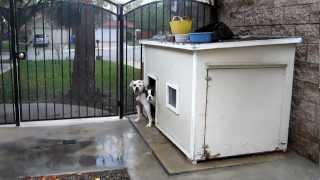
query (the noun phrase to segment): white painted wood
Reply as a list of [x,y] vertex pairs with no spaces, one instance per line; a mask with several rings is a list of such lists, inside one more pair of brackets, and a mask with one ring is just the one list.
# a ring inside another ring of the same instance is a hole
[[284,85],[283,93],[282,106],[280,130],[280,139],[279,146],[280,150],[285,151],[287,150],[288,142],[289,126],[290,116],[292,97],[293,79],[294,69],[295,49],[296,48],[291,48],[289,53],[288,51],[288,56],[287,61],[288,59],[287,65],[288,63],[286,74],[286,79]]
[[193,57],[192,61],[193,65],[192,70],[192,97],[191,95],[192,100],[191,105],[192,105],[191,116],[191,124],[190,135],[191,133],[190,142],[190,150],[192,153],[192,158],[193,160],[197,159],[196,156],[195,152],[194,154],[196,148],[196,144],[197,144],[195,136],[196,134],[195,129],[196,131],[196,107],[197,89],[197,82],[198,78],[197,76],[198,56],[196,52],[194,54],[193,52]]
[[169,42],[159,41],[145,40],[141,40],[140,43],[144,45],[172,48],[178,49],[195,51],[200,50],[208,50],[226,48],[247,47],[263,46],[270,45],[275,45],[275,44],[279,45],[284,44],[295,44],[300,43],[302,42],[302,38],[281,38],[277,39],[259,40],[246,40],[240,41],[226,42],[206,43],[199,44],[185,43],[179,43]]
[[264,152],[275,151],[279,146],[281,115],[284,83],[285,81],[285,68],[250,68],[232,69],[213,69],[208,72],[210,78],[213,78],[208,83],[206,127],[206,137],[205,142],[209,147],[209,151],[212,156],[223,157]]
[[[166,132],[166,136],[170,137],[171,141],[175,142],[176,146],[183,148],[186,153],[191,154],[190,145],[191,147],[190,140],[191,136],[190,132],[191,126],[191,100],[192,86],[191,82],[192,76],[192,54],[168,49],[165,52],[161,49],[151,47],[147,47],[145,53],[145,75],[152,74],[157,77],[157,90],[156,94],[157,102],[157,108],[156,112],[157,126],[162,129],[163,132]],[[166,83],[173,84],[179,86],[179,114],[178,114],[166,107]]]
[[[207,74],[207,69],[213,66],[221,66],[219,67],[228,66],[271,66],[282,66],[287,65],[286,72],[286,76],[292,78],[293,69],[288,68],[294,65],[295,44],[289,45],[282,45],[262,46],[242,48],[222,49],[217,49],[209,51],[198,51],[199,57],[198,79],[205,79]],[[196,104],[197,110],[196,109],[197,114],[196,133],[197,142],[195,151],[197,159],[201,159],[201,155],[202,149],[204,143],[204,138],[205,116],[206,112],[204,108],[206,104],[206,84],[204,81],[200,81],[197,85],[197,100]],[[281,134],[285,140],[288,134],[288,129],[290,110],[287,112],[282,112],[285,118],[281,118],[281,123],[286,126],[281,126]],[[284,95],[287,99],[287,101],[283,100],[283,105],[286,109],[290,109],[291,98],[292,88],[292,81],[291,86],[287,86],[284,90],[285,91]],[[287,145],[285,144],[280,150],[286,150]],[[290,82],[286,83],[290,85]]]
[[181,150],[179,151],[182,151],[186,157],[190,159],[190,160],[193,159],[192,155],[189,150],[185,149],[185,147],[179,144],[177,140],[166,131],[161,128],[162,127],[158,125],[156,126],[160,131],[160,132],[166,136],[171,142],[174,142],[175,146]]
[[[156,112],[157,126],[191,161],[204,160],[204,146],[208,144],[209,152],[214,159],[218,153],[222,157],[232,156],[278,150],[286,151],[287,145],[291,98],[295,49],[295,43],[301,42],[301,38],[289,38],[287,39],[261,40],[260,41],[202,44],[195,45],[157,42],[151,41],[142,41],[145,48],[145,75],[151,74],[157,78],[157,108]],[[166,85],[167,81],[179,87],[179,115],[166,108]],[[207,77],[208,73],[212,79],[207,85]]]

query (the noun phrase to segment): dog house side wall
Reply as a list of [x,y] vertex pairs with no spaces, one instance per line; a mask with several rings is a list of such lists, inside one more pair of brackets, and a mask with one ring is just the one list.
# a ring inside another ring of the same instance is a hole
[[[196,148],[195,146],[196,154],[196,159],[201,159],[201,155],[203,151],[203,147],[205,143],[205,132],[204,130],[206,118],[206,108],[207,99],[206,97],[207,81],[207,70],[210,65],[226,65],[261,64],[288,64],[286,79],[287,86],[284,99],[282,99],[283,103],[281,118],[281,128],[279,134],[279,142],[287,142],[288,136],[288,130],[290,110],[293,66],[294,64],[294,52],[295,48],[294,45],[274,45],[272,46],[264,46],[252,47],[238,48],[218,49],[207,51],[202,51],[198,52],[198,57],[197,74],[199,81],[197,81],[197,97],[195,105],[196,107],[195,113],[197,123],[196,124]],[[281,146],[281,150],[286,150],[287,146],[286,144]],[[210,127],[207,127],[206,131],[210,131]],[[210,106],[207,109],[210,110]]]
[[[147,81],[147,77],[151,76],[156,78],[156,108],[157,106],[156,115],[156,125],[161,132],[165,135],[179,148],[185,153],[188,158],[192,159],[191,144],[190,140],[192,136],[190,132],[191,128],[192,97],[192,67],[193,63],[192,54],[190,51],[183,51],[150,46],[145,46],[145,68],[144,75],[146,83]],[[175,112],[168,108],[166,104],[166,86],[168,83],[178,87],[178,98],[179,102],[178,113]]]

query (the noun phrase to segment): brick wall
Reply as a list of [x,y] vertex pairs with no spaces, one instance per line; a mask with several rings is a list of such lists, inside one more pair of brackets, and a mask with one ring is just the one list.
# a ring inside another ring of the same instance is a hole
[[219,15],[221,20],[231,27],[234,32],[242,34],[282,36],[300,36],[304,37],[305,43],[298,46],[296,55],[293,97],[289,139],[289,146],[300,154],[310,159],[315,162],[319,162],[320,140],[320,102],[319,83],[320,77],[319,54],[320,32],[320,0],[218,0],[220,6]]

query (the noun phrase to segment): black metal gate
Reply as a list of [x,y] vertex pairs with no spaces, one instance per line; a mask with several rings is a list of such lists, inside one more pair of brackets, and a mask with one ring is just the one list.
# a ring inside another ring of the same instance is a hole
[[108,0],[10,0],[9,4],[0,4],[0,41],[0,70],[0,124],[14,124],[19,125],[21,121],[30,121],[113,116],[135,113],[134,102],[134,97],[128,86],[131,80],[143,79],[143,48],[139,43],[140,39],[150,38],[155,35],[169,33],[169,26],[168,21],[175,15],[192,17],[195,29],[216,20],[215,7],[209,4],[191,0],[170,0],[156,1],[142,5],[136,0],[130,1],[124,4],[118,4]]
[[126,11],[123,16],[123,22],[132,23],[131,28],[127,26],[123,28],[124,43],[124,64],[128,64],[132,63],[134,67],[140,67],[141,71],[131,76],[127,76],[130,65],[123,68],[125,78],[120,81],[123,86],[124,91],[123,96],[123,108],[124,114],[130,114],[135,113],[135,106],[133,106],[135,100],[130,89],[127,87],[131,80],[138,79],[143,77],[143,48],[139,43],[139,39],[147,39],[159,34],[164,35],[170,33],[169,21],[175,16],[184,16],[191,17],[193,21],[193,30],[194,30],[209,24],[217,20],[216,7],[210,4],[194,0],[163,0],[157,1],[135,7],[135,1],[131,1],[123,5],[125,7]]

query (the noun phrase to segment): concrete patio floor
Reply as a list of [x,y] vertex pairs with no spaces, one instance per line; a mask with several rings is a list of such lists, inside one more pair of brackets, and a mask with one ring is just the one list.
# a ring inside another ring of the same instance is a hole
[[304,180],[320,180],[320,171],[319,166],[293,153],[284,159],[259,164],[211,170],[194,173],[171,176],[167,175],[149,149],[131,125],[127,120],[119,120],[117,121],[56,127],[25,127],[21,128],[9,127],[0,127],[0,179],[7,180],[15,179],[17,176],[28,175],[59,174],[65,172],[71,172],[106,169],[124,167],[128,167],[131,178],[135,180],[162,180],[166,179],[179,180],[203,179],[228,180]]

